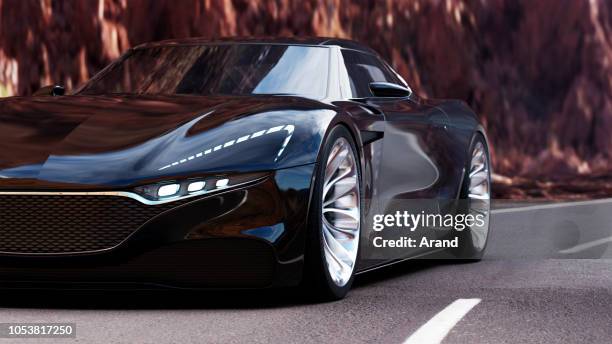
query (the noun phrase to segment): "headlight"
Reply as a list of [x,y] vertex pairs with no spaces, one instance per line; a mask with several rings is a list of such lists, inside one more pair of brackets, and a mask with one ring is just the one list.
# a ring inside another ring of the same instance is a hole
[[237,187],[256,182],[265,178],[266,173],[251,173],[239,175],[206,177],[200,178],[188,178],[180,180],[166,181],[135,187],[134,192],[150,201],[163,203],[214,192]]
[[285,133],[277,151],[275,151],[274,162],[279,159],[289,143],[291,139],[295,129],[294,125],[290,124],[286,125],[281,125],[261,130],[258,130],[246,135],[238,136],[224,142],[223,141],[213,144],[210,143],[203,147],[197,147],[199,149],[172,162],[169,162],[163,166],[159,167],[158,171],[170,169],[183,164],[187,164],[207,159],[226,149],[255,144],[263,138],[271,134]]

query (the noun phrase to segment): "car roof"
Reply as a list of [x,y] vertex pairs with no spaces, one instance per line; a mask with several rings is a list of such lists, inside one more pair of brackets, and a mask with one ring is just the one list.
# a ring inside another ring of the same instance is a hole
[[146,43],[136,46],[135,49],[163,46],[190,45],[206,45],[229,44],[264,44],[287,45],[316,46],[337,46],[346,49],[355,50],[369,54],[378,55],[375,51],[370,48],[352,40],[326,37],[239,37],[217,38],[210,39],[198,37],[199,38],[193,38],[175,39]]

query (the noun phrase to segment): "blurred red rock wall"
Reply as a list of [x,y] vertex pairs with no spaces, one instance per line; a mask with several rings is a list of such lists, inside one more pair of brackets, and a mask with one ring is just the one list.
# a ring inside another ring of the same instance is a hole
[[[195,0],[0,0],[0,95],[29,94],[40,86],[56,82],[71,88],[86,80],[129,47],[143,42],[187,36],[306,35],[333,36],[353,39],[368,44],[391,62],[420,95],[431,97],[464,99],[480,114],[485,122],[493,146],[495,171],[506,176],[551,179],[573,176],[610,174],[612,154],[612,2],[604,0],[379,0],[303,0],[299,1]],[[500,182],[510,183],[508,179],[498,178]]]

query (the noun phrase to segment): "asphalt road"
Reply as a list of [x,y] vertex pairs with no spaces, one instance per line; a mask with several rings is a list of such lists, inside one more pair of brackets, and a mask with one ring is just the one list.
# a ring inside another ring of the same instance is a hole
[[[354,343],[365,342],[388,343],[424,343],[442,340],[447,343],[612,343],[612,200],[567,205],[543,205],[497,210],[492,219],[492,236],[486,257],[479,263],[461,264],[431,260],[408,262],[359,276],[349,296],[338,302],[313,304],[296,297],[292,290],[221,293],[186,293],[120,292],[106,293],[14,292],[0,294],[0,322],[70,322],[78,324],[76,340],[50,339],[45,342],[122,343],[258,343]],[[15,343],[33,341],[11,339]]]

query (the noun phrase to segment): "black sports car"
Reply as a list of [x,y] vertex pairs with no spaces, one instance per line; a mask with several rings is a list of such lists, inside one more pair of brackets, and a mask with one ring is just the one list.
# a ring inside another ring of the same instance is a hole
[[[413,93],[401,76],[370,49],[346,40],[316,38],[312,39],[218,40],[187,39],[145,44],[131,49],[69,96],[60,86],[43,88],[32,97],[13,97],[0,100],[0,287],[122,285],[193,288],[260,288],[303,284],[331,299],[346,295],[355,274],[426,253],[427,249],[402,249],[394,257],[372,258],[360,252],[374,234],[368,220],[376,213],[385,214],[397,200],[476,201],[489,199],[490,172],[487,139],[474,113],[461,101],[424,100]],[[479,260],[485,248],[489,221],[483,230],[462,231],[467,238],[457,257]],[[455,212],[482,211],[454,205]]]

